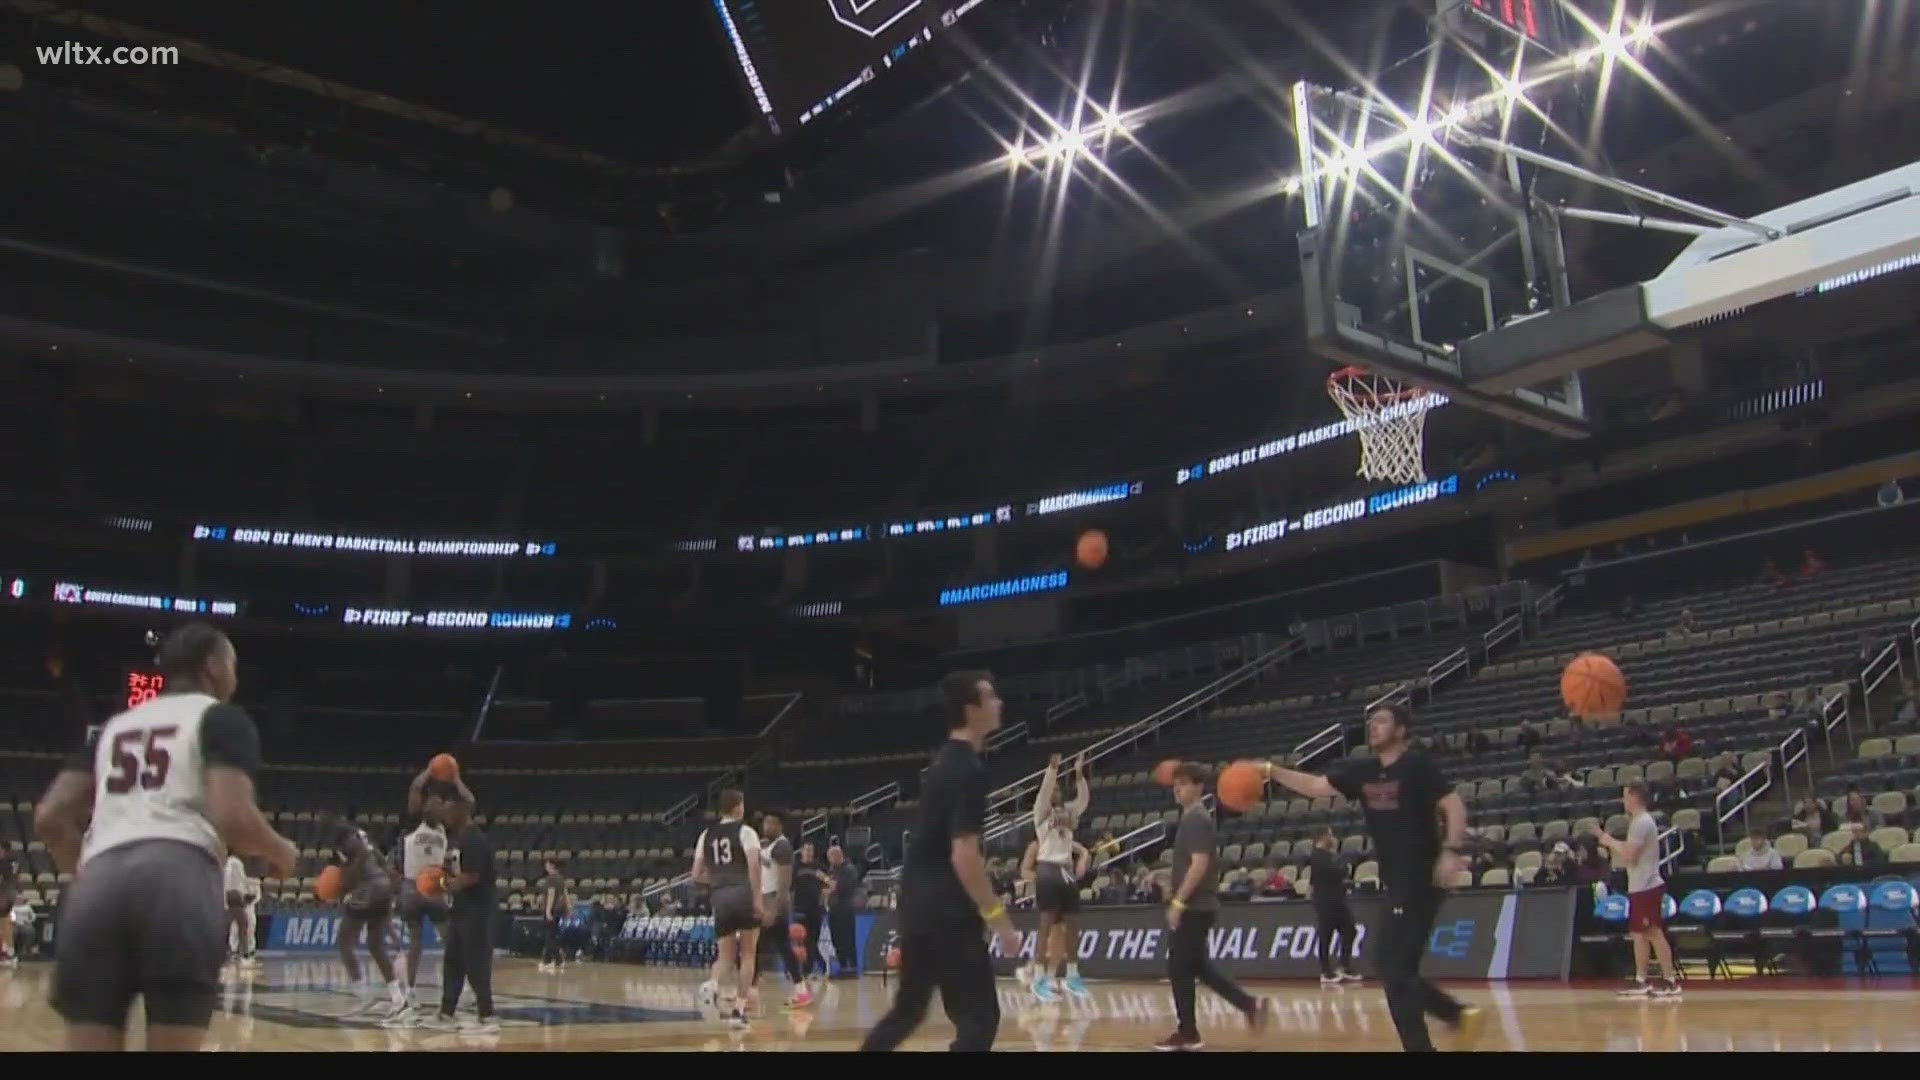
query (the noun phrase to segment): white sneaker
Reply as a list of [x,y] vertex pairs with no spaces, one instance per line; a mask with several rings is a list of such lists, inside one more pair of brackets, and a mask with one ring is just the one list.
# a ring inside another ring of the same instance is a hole
[[379,1026],[390,1029],[412,1027],[417,1025],[418,1021],[411,1003],[402,1003],[392,1009],[379,1022]]
[[542,962],[537,966],[537,970],[543,973],[554,973],[556,969],[551,963]]
[[1333,987],[1342,985],[1342,978],[1337,974],[1333,975],[1322,975],[1319,980],[1319,984],[1324,988],[1329,987]]
[[418,1028],[429,1030],[447,1032],[453,1032],[461,1029],[460,1023],[451,1017],[436,1012],[420,1018],[415,1022]]
[[498,1034],[500,1029],[498,1023],[491,1018],[484,1020],[476,1019],[470,1020],[462,1020],[459,1024],[457,1029],[459,1034],[469,1036],[481,1036]]
[[1342,982],[1359,983],[1363,981],[1363,976],[1350,971],[1343,971],[1338,972],[1338,977]]

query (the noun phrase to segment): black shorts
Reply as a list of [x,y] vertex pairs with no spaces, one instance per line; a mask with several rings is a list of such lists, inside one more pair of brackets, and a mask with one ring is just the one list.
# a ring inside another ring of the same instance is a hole
[[394,904],[394,891],[391,883],[383,876],[366,883],[355,889],[346,896],[342,904],[343,917],[369,923],[387,921],[391,916]]
[[1036,871],[1035,900],[1037,909],[1046,914],[1065,915],[1076,914],[1080,908],[1079,884],[1069,868],[1046,864],[1040,864]]
[[397,910],[401,921],[405,926],[416,927],[429,920],[443,928],[450,914],[450,907],[445,898],[429,899],[420,894],[417,888],[406,888],[400,893]]
[[719,886],[714,889],[711,896],[716,937],[722,937],[741,932],[760,929],[761,924],[754,914],[754,907],[750,889],[744,886]]
[[65,893],[58,918],[56,960],[52,994],[55,1010],[70,1023],[124,1028],[135,996],[144,996],[148,1024],[205,1029],[213,1013],[228,944],[222,868],[207,851],[181,841],[156,839],[125,844],[92,857]]

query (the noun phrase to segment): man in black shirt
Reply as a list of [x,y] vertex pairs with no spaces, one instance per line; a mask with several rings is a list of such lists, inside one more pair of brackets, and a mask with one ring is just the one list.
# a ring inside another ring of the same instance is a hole
[[[449,834],[445,884],[452,899],[443,956],[442,999],[439,1015],[423,1026],[445,1030],[458,1030],[465,1034],[497,1033],[491,987],[493,957],[492,924],[495,908],[495,854],[490,840],[472,820],[473,804],[459,795],[446,800],[442,814]],[[475,993],[477,1024],[456,1026],[455,1013],[461,993],[469,983]]]
[[1442,900],[1465,864],[1460,851],[1467,823],[1464,803],[1428,756],[1408,746],[1411,712],[1400,704],[1376,708],[1365,721],[1371,756],[1345,760],[1325,778],[1266,763],[1268,778],[1307,798],[1331,798],[1338,795],[1360,802],[1375,848],[1390,908],[1373,936],[1389,1009],[1405,1051],[1433,1051],[1425,1017],[1431,1013],[1455,1029],[1458,1048],[1469,1048],[1478,1032],[1481,1010],[1466,1007],[1420,975],[1419,966]]
[[540,970],[555,973],[563,972],[565,965],[565,956],[562,922],[573,913],[574,900],[558,859],[548,858],[544,860],[545,874],[540,881],[541,911],[545,924]]
[[1311,897],[1316,913],[1317,956],[1321,967],[1321,982],[1324,987],[1362,980],[1348,968],[1356,926],[1346,899],[1347,871],[1336,853],[1336,839],[1332,828],[1323,826],[1316,835],[1309,859],[1309,878]]
[[10,966],[18,962],[13,952],[15,932],[12,913],[15,901],[18,873],[16,860],[7,841],[0,839],[0,966]]
[[830,931],[837,962],[836,978],[857,978],[859,974],[858,944],[855,940],[861,875],[858,869],[848,862],[844,850],[837,845],[827,849],[830,871],[827,881]]
[[992,966],[982,934],[990,925],[1007,956],[1017,955],[1021,940],[990,884],[981,842],[986,813],[986,769],[979,755],[988,736],[1000,727],[1002,704],[987,673],[961,670],[945,677],[941,683],[949,737],[924,775],[911,842],[903,863],[899,911],[901,963],[900,985],[891,1009],[867,1036],[862,1050],[893,1051],[920,1026],[937,985],[947,1014],[956,1028],[953,1051],[986,1051],[993,1048],[1000,1016]]
[[814,845],[809,842],[801,845],[795,860],[792,884],[793,920],[804,928],[806,935],[806,958],[802,968],[809,979],[817,972],[825,974],[825,963],[818,944],[823,922],[823,899],[827,878],[816,858]]
[[1265,1026],[1269,1005],[1251,996],[1220,969],[1209,951],[1208,934],[1218,919],[1219,905],[1217,890],[1217,831],[1213,816],[1202,801],[1210,771],[1206,766],[1185,761],[1174,770],[1172,792],[1182,810],[1172,848],[1170,879],[1174,893],[1166,915],[1171,932],[1168,965],[1178,1024],[1176,1031],[1156,1044],[1155,1049],[1163,1051],[1196,1051],[1205,1047],[1196,1027],[1196,980],[1203,982],[1245,1015],[1256,1028]]

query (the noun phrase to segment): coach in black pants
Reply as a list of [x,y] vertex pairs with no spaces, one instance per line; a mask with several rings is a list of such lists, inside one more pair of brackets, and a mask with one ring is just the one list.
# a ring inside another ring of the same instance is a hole
[[979,755],[988,735],[1000,727],[1001,702],[986,673],[963,671],[948,675],[941,683],[949,737],[925,774],[910,847],[903,863],[899,910],[901,963],[899,987],[891,1009],[866,1037],[862,1050],[891,1052],[921,1025],[936,985],[957,1034],[949,1049],[960,1051],[990,1051],[997,1035],[999,1007],[984,931],[991,926],[1007,956],[1018,954],[1019,938],[991,887],[981,846],[986,810],[986,771]]
[[1357,929],[1346,898],[1347,872],[1335,852],[1336,839],[1332,828],[1323,826],[1316,835],[1309,859],[1309,880],[1312,902],[1316,916],[1316,949],[1321,971],[1321,982],[1329,985],[1344,981],[1359,981],[1359,977],[1350,972],[1349,964]]
[[1208,936],[1219,917],[1217,831],[1213,817],[1202,801],[1210,771],[1205,766],[1186,761],[1173,770],[1172,793],[1182,809],[1173,841],[1170,876],[1173,893],[1168,912],[1170,931],[1168,970],[1178,1024],[1175,1031],[1155,1045],[1161,1051],[1192,1051],[1205,1047],[1197,1027],[1196,984],[1202,982],[1244,1015],[1257,1028],[1265,1026],[1269,1007],[1246,992],[1219,967],[1208,948]]
[[444,949],[442,1002],[435,1026],[452,1027],[459,999],[466,985],[473,987],[480,1034],[494,1028],[494,1005],[491,988],[493,957],[492,924],[495,908],[495,858],[490,839],[471,822],[472,804],[462,799],[447,803],[444,815],[449,837],[447,885],[452,901]]
[[1469,1049],[1476,1037],[1481,1013],[1460,1003],[1422,976],[1419,969],[1435,919],[1455,875],[1465,866],[1459,852],[1467,822],[1464,802],[1448,785],[1437,765],[1407,744],[1411,715],[1404,706],[1392,705],[1377,708],[1367,717],[1366,730],[1371,756],[1351,758],[1324,778],[1268,764],[1268,778],[1309,799],[1341,795],[1360,804],[1375,847],[1387,900],[1386,912],[1371,939],[1389,1010],[1405,1051],[1433,1051],[1425,1017],[1433,1015],[1456,1030],[1456,1046]]

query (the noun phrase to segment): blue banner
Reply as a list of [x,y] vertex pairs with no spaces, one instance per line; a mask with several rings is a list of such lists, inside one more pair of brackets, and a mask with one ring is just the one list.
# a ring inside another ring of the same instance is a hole
[[[263,948],[268,951],[287,952],[330,951],[336,947],[341,919],[337,912],[321,912],[310,914],[274,914],[263,916],[267,924]],[[407,933],[395,919],[388,925],[387,944],[390,951],[404,951],[407,946]],[[435,925],[429,920],[423,924],[426,950],[441,949],[442,942]]]

